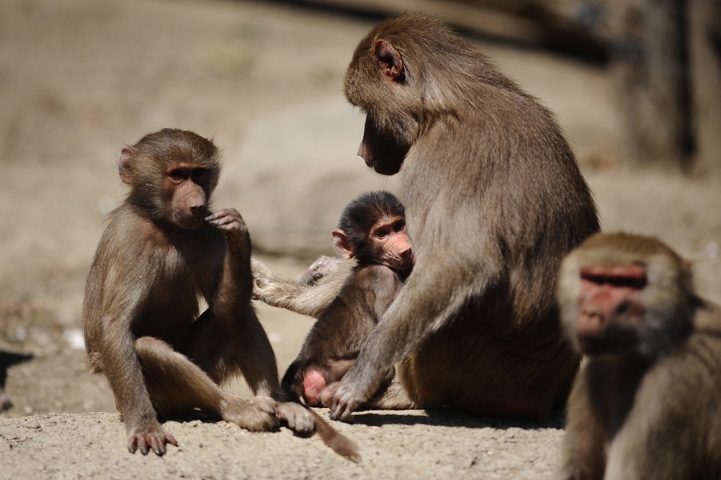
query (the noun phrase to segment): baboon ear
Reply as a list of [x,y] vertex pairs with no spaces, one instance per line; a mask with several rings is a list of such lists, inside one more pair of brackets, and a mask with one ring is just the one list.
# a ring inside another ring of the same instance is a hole
[[350,243],[350,240],[347,234],[342,230],[333,230],[332,235],[334,239],[334,247],[337,254],[341,257],[345,259],[349,259],[354,257],[355,253]]
[[126,147],[122,149],[119,157],[118,164],[118,170],[121,180],[125,183],[129,185],[133,185],[132,176],[132,159],[134,153],[132,149]]
[[387,41],[380,39],[374,43],[374,53],[379,63],[382,75],[391,81],[396,82],[404,82],[404,69],[403,60],[399,52]]

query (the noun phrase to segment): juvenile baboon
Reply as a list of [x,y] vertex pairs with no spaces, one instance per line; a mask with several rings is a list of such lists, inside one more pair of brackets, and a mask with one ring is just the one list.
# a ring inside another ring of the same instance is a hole
[[[294,398],[302,397],[310,405],[321,405],[321,393],[328,384],[339,381],[355,361],[363,343],[398,292],[411,270],[413,258],[411,245],[406,230],[404,209],[396,197],[387,192],[371,192],[362,195],[350,203],[343,211],[337,229],[332,232],[339,257],[345,259],[355,258],[357,263],[333,301],[322,313],[308,335],[299,355],[289,367],[281,382],[281,387]],[[372,405],[376,407],[398,407],[409,404],[407,398],[401,405],[398,398],[403,392],[396,388],[389,392],[386,388]],[[386,386],[390,385],[393,375],[387,379]]]
[[[160,424],[156,416],[193,415],[196,409],[251,430],[275,429],[280,419],[299,432],[311,433],[319,418],[295,402],[278,402],[285,398],[280,388],[275,357],[267,337],[251,305],[252,279],[250,267],[251,243],[245,223],[235,209],[209,211],[210,197],[219,180],[219,151],[212,142],[189,131],[167,129],[144,136],[137,144],[121,149],[119,171],[122,181],[131,187],[124,204],[109,214],[109,224],[103,235],[87,280],[82,322],[91,368],[106,375],[127,428],[129,451],[165,453],[167,443],[178,445],[175,439]],[[242,372],[255,396],[249,400],[219,388],[222,382]],[[339,435],[339,450],[357,454]],[[199,316],[199,298],[208,303],[208,309]]]

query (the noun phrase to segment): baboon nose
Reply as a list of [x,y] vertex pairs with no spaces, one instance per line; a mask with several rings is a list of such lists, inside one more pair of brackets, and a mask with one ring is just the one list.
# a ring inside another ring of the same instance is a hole
[[205,210],[205,206],[201,204],[197,205],[190,206],[190,210],[191,214],[195,217],[204,216]]

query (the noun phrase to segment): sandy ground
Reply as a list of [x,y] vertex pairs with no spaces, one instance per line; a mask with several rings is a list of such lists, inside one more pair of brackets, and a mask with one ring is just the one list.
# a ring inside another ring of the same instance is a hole
[[[356,43],[371,26],[370,21],[258,2],[216,1],[3,0],[0,4],[0,167],[0,315],[0,361],[24,361],[9,368],[5,388],[15,407],[0,414],[0,478],[280,478],[544,478],[555,469],[563,423],[559,416],[542,423],[476,418],[453,412],[363,412],[336,427],[359,443],[363,459],[356,465],[333,454],[317,437],[300,439],[287,430],[253,435],[226,423],[170,422],[166,425],[181,443],[164,457],[130,455],[124,448],[124,430],[105,379],[90,375],[78,335],[84,280],[103,226],[103,215],[122,198],[123,189],[113,169],[119,148],[148,132],[172,125],[213,137],[223,147],[227,164],[217,202],[236,206],[248,219],[256,248],[273,267],[298,276],[309,257],[327,249],[330,231],[343,204],[359,189],[377,187],[379,181],[353,156],[360,134],[357,112],[336,110],[343,104],[340,79]],[[502,68],[554,110],[573,144],[599,205],[604,230],[624,229],[659,236],[695,262],[698,287],[709,298],[721,301],[721,213],[721,181],[715,177],[687,179],[670,172],[639,173],[623,170],[608,74],[602,69],[540,51],[525,51],[489,44],[483,46]],[[294,358],[313,320],[261,305],[257,306],[282,370]],[[344,171],[324,177],[330,163],[343,164]],[[285,197],[287,177],[292,176],[295,199]],[[308,169],[289,166],[301,155]],[[351,132],[331,130],[338,125],[348,125]],[[244,392],[241,380],[230,387]]]

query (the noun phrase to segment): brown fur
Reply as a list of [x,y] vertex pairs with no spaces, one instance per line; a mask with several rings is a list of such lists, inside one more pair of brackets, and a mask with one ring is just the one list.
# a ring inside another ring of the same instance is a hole
[[[208,205],[220,171],[217,148],[211,142],[191,132],[167,129],[146,136],[135,145],[122,149],[119,166],[121,179],[132,187],[126,201],[109,215],[109,224],[102,237],[87,281],[82,323],[91,367],[107,377],[128,431],[130,451],[165,453],[167,443],[178,444],[159,423],[156,416],[196,415],[195,408],[252,430],[276,429],[279,418],[299,432],[311,432],[315,422],[311,413],[295,403],[277,403],[285,397],[280,389],[274,353],[250,303],[252,280],[250,265],[251,244],[247,229],[239,213],[231,209],[208,212]],[[256,396],[249,400],[220,389],[220,384],[241,372]],[[210,307],[199,317],[199,299],[203,298]]]
[[563,255],[598,229],[595,205],[570,149],[552,115],[533,98],[497,71],[484,55],[437,20],[421,15],[407,15],[382,22],[359,43],[346,73],[344,90],[349,101],[366,113],[366,127],[359,152],[378,173],[400,175],[400,198],[405,206],[409,232],[414,245],[415,259],[414,271],[364,345],[357,362],[327,399],[335,417],[344,418],[376,392],[396,362],[401,362],[400,377],[412,401],[423,407],[453,406],[481,414],[517,416],[543,415],[566,398],[580,357],[560,337],[554,294],[556,273]]
[[316,286],[326,281],[328,276],[331,275],[340,268],[342,268],[341,264],[346,263],[351,263],[355,266],[355,262],[348,262],[344,259],[340,257],[333,257],[322,255],[317,259],[305,270],[300,279],[300,283],[311,286]]
[[[599,234],[587,240],[564,261],[560,274],[558,295],[566,334],[579,350],[590,353],[578,375],[568,402],[566,431],[563,442],[563,460],[558,479],[716,479],[721,478],[721,330],[721,309],[698,298],[693,290],[690,267],[672,250],[655,239],[625,234]],[[584,268],[618,276],[620,272],[642,269],[645,279],[635,287],[598,275],[596,287],[583,277]],[[594,327],[591,331],[583,323],[589,315],[593,316]]]
[[[327,257],[323,256],[318,259],[308,268],[299,281],[291,279],[269,268],[256,258],[251,259],[252,270],[255,281],[253,298],[275,307],[282,308],[317,319],[329,306],[338,295],[341,289],[357,264],[355,259],[348,260],[337,257]],[[319,272],[318,276],[314,279],[314,272]]]
[[[322,405],[321,399],[307,391],[306,378],[311,371],[323,375],[325,385],[339,381],[354,363],[364,342],[375,326],[402,286],[402,281],[397,274],[385,266],[364,264],[359,264],[353,271],[335,299],[319,317],[306,338],[300,353],[288,368],[281,382],[282,387],[293,398],[303,397],[309,405],[318,406]],[[393,376],[392,371],[384,382],[384,391],[389,386]],[[379,399],[372,404],[378,408],[384,408],[381,394]],[[393,408],[400,408],[395,402]]]
[[[387,192],[369,192],[355,199],[344,209],[337,229],[333,231],[336,250],[340,256],[347,259],[356,258],[358,262],[334,300],[320,316],[308,335],[299,355],[289,367],[281,382],[282,388],[296,398],[301,396],[311,405],[321,405],[321,391],[329,384],[339,381],[354,363],[365,340],[396,296],[412,267],[412,249],[406,232],[404,208],[395,196]],[[369,403],[376,407],[398,408],[411,405],[408,399],[399,405],[397,393],[386,395],[393,376],[391,371],[384,382],[383,390]],[[391,388],[392,392],[403,392],[397,388]]]

